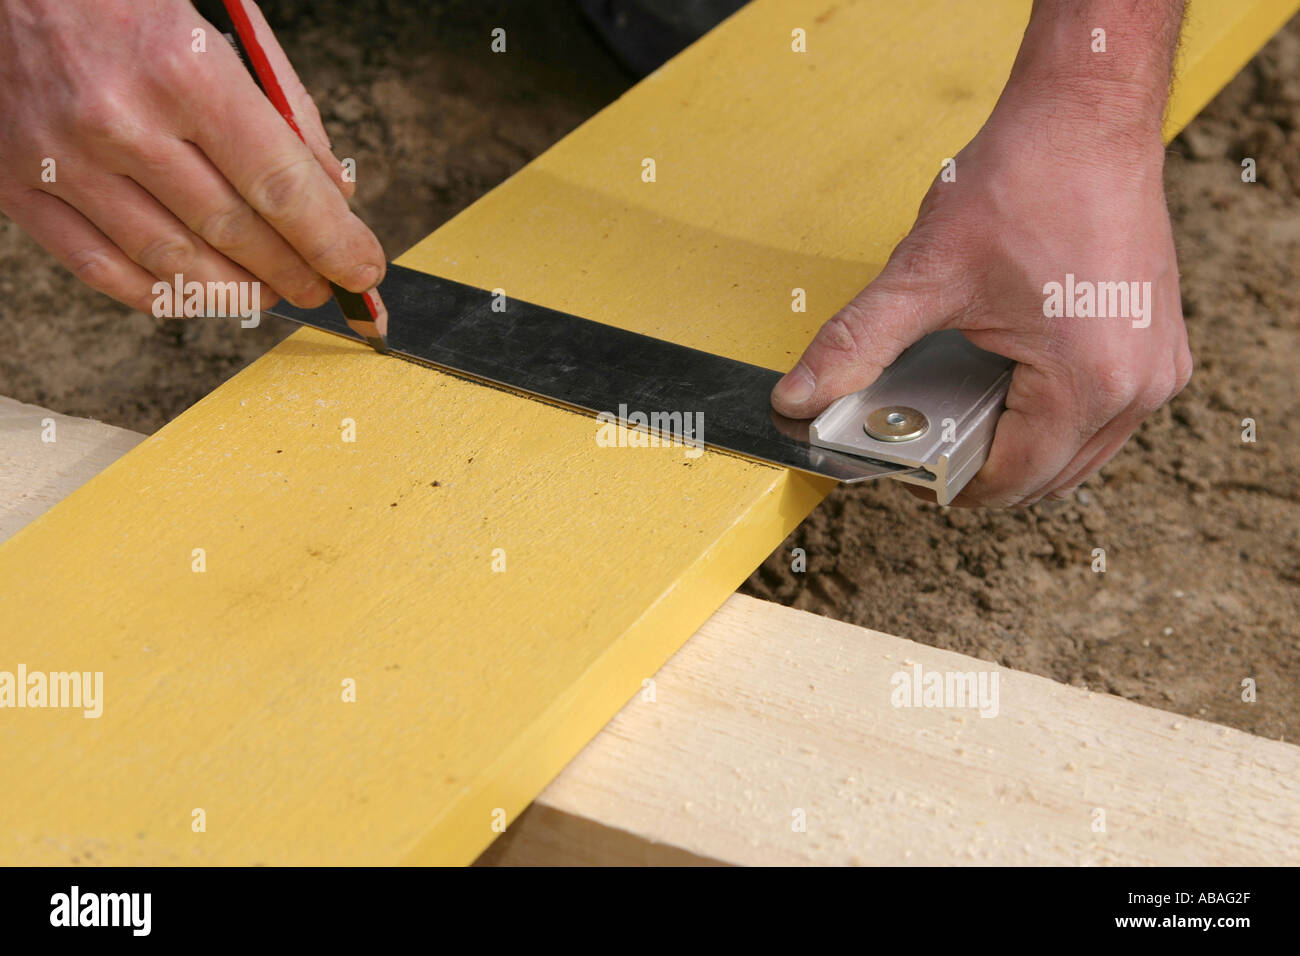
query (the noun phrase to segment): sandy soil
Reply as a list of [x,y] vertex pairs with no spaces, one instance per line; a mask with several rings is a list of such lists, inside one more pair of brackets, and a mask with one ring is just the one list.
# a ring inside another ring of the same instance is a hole
[[[1280,738],[1300,737],[1300,476],[1300,407],[1295,390],[1300,293],[1300,21],[1293,21],[1174,144],[1169,155],[1168,185],[1183,276],[1184,307],[1199,368],[1186,392],[1147,423],[1120,456],[1071,500],[1012,513],[956,511],[925,505],[890,483],[836,492],[748,581],[747,592],[1155,706]],[[630,82],[568,4],[546,4],[544,14],[504,0],[413,5],[387,0],[361,25],[343,2],[265,4],[304,80],[316,94],[339,153],[359,160],[358,209],[394,255],[464,207],[621,92]],[[291,329],[269,318],[255,331],[220,322],[168,322],[128,311],[77,285],[8,221],[0,222],[0,394],[146,432],[155,430],[289,333]],[[507,27],[519,54],[489,59],[464,52],[498,24]],[[1258,159],[1259,182],[1243,185],[1238,164],[1245,155]],[[809,554],[807,574],[788,570],[793,546]],[[1258,421],[1258,443],[1241,442],[1241,419]],[[1241,681],[1249,676],[1258,683],[1258,702],[1242,702]],[[1092,550],[1106,550],[1108,572],[1092,572]]]

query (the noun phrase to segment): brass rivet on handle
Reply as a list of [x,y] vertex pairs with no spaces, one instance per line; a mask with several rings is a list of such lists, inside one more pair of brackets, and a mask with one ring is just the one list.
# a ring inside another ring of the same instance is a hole
[[913,440],[925,434],[929,426],[928,418],[917,409],[906,406],[883,406],[870,413],[863,428],[869,436],[881,441],[892,442],[903,442]]

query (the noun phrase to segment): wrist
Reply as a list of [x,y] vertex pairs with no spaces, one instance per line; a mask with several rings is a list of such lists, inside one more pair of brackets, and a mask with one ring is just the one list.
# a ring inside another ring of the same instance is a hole
[[1136,6],[1129,0],[1036,0],[1018,56],[994,114],[1037,121],[1066,133],[1076,123],[1080,145],[1147,154],[1160,147],[1164,111],[1167,102],[1172,62],[1182,15],[1183,0],[1152,0]]

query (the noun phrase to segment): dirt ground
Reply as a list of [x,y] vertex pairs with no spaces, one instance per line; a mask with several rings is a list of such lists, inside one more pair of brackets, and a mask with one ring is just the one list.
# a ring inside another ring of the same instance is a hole
[[[1300,738],[1300,404],[1295,387],[1300,364],[1300,24],[1297,18],[1250,64],[1170,148],[1167,178],[1196,373],[1184,393],[1144,425],[1125,451],[1070,500],[1017,512],[959,511],[925,505],[889,482],[835,492],[747,582],[746,592],[1172,711],[1283,739]],[[263,6],[321,109],[339,154],[359,161],[357,208],[392,255],[412,244],[618,95],[631,82],[568,3],[526,4],[487,0],[413,4],[390,0],[368,4],[364,23],[341,1],[269,0]],[[0,394],[150,433],[289,334],[292,328],[268,318],[258,330],[240,330],[235,323],[164,321],[133,313],[81,287],[9,222],[0,220]],[[517,55],[487,58],[465,52],[497,25],[506,27]],[[1241,183],[1241,158],[1257,159],[1259,182]],[[790,548],[808,552],[807,573],[790,572]],[[1258,442],[1242,443],[1242,418],[1257,421]],[[1107,572],[1091,571],[1094,548],[1106,549]],[[1257,681],[1258,701],[1242,702],[1244,678]]]

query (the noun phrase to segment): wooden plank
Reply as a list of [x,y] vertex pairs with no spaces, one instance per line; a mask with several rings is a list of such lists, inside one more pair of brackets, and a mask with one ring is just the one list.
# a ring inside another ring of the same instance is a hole
[[[903,639],[736,594],[655,674],[653,700],[637,694],[480,861],[499,865],[624,864],[641,862],[817,865],[1261,865],[1300,865],[1300,748],[1058,683]],[[897,674],[911,675],[934,673],[997,675],[997,716],[982,718],[971,708],[894,707]],[[799,810],[807,824],[802,833],[793,827]]]
[[[0,759],[12,780],[0,797],[0,860],[57,863],[91,850],[103,862],[469,862],[493,839],[494,810],[511,820],[826,491],[828,485],[718,454],[687,462],[671,449],[600,449],[590,420],[376,356],[325,335],[298,333],[0,548],[10,654],[33,668],[105,671],[105,712],[97,722],[39,709],[10,712],[0,727]],[[828,6],[818,21],[794,0],[759,0],[407,254],[402,263],[773,368],[789,363],[821,322],[875,273],[906,226],[933,171],[978,129],[1010,68],[1028,2]],[[1290,0],[1202,1],[1206,24],[1186,39],[1188,85],[1211,91],[1229,78],[1202,67],[1222,44],[1249,55]],[[789,29],[810,20],[810,53],[789,54]],[[793,286],[808,290],[808,314],[788,311]],[[657,182],[641,182],[643,158],[657,159]],[[340,702],[340,683],[357,681],[358,702]],[[340,441],[343,418],[356,422],[357,442]],[[206,832],[190,829],[193,809],[206,810]],[[206,571],[192,571],[194,548],[205,549]],[[492,572],[495,549],[504,549],[507,571]]]
[[0,396],[0,455],[4,459],[0,471],[0,542],[4,541],[143,440],[144,436],[88,419],[65,416],[40,407]]
[[[1300,862],[1300,749],[1063,685],[888,635],[735,595],[653,677],[653,695],[639,692],[477,862],[492,865],[900,864],[904,863],[1221,865]],[[998,716],[984,720],[967,711],[892,707],[894,680],[914,664],[929,672],[998,674]],[[68,441],[52,447],[17,442],[0,445],[0,473],[24,473],[57,500],[88,477],[60,459],[79,456]],[[145,436],[60,416],[60,435],[88,425],[124,449]],[[24,433],[55,413],[1,400],[23,411],[8,418]],[[13,523],[22,503],[0,495],[0,529]],[[792,827],[794,809],[803,809],[808,826],[801,832]],[[1096,809],[1105,811],[1105,830],[1093,829]]]
[[1179,50],[1175,62],[1173,85],[1165,119],[1164,130],[1166,142],[1176,136],[1249,61],[1260,47],[1300,10],[1300,4],[1294,0],[1271,0],[1267,3],[1241,4],[1206,3],[1193,0],[1186,5]]

